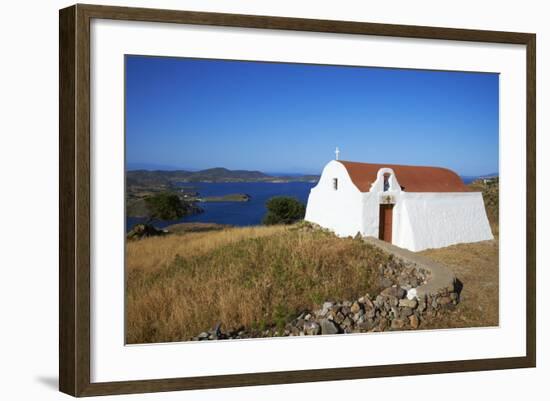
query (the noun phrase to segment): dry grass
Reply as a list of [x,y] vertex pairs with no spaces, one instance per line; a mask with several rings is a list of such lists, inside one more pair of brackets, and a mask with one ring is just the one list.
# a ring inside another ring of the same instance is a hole
[[148,271],[161,270],[165,268],[173,262],[175,255],[186,257],[200,256],[224,245],[229,245],[248,238],[258,238],[272,235],[285,229],[280,226],[275,226],[267,227],[256,226],[252,227],[244,227],[218,231],[194,232],[187,233],[183,232],[177,234],[185,234],[184,238],[180,235],[174,235],[149,238],[144,240],[132,241],[127,243],[126,252],[126,267],[128,272],[139,270]]
[[220,323],[227,329],[243,326],[260,328],[272,325],[282,326],[304,309],[317,308],[326,299],[354,299],[368,292],[375,292],[376,272],[379,264],[387,262],[388,256],[359,240],[342,239],[320,231],[307,231],[279,226],[234,228],[204,233],[189,233],[141,240],[127,244],[127,342],[132,343],[163,342],[185,340]]
[[482,194],[488,219],[493,233],[495,237],[498,237],[499,231],[499,183],[498,178],[485,183],[483,180],[478,180],[468,185],[472,190],[481,192]]
[[460,301],[455,310],[448,314],[440,316],[432,321],[426,323],[423,327],[428,328],[486,327],[499,325],[499,256],[498,237],[494,240],[468,244],[463,244],[437,249],[432,249],[420,252],[425,256],[442,263],[452,270],[463,285],[460,297]]

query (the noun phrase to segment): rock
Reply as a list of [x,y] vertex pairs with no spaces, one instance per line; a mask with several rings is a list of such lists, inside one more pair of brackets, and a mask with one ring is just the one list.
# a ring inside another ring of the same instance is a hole
[[411,289],[407,291],[406,297],[410,300],[418,298],[417,297],[417,292],[416,288],[411,288]]
[[416,299],[401,299],[399,302],[399,307],[409,308],[413,309],[417,307],[418,303]]
[[405,319],[399,318],[395,318],[397,319],[393,319],[391,323],[391,328],[394,329],[401,329],[405,327],[407,323]]
[[203,332],[199,334],[198,338],[199,340],[203,340],[208,339],[209,335],[207,332]]
[[353,326],[353,320],[348,317],[346,317],[342,323],[342,326],[346,327],[350,327]]
[[366,309],[370,309],[374,308],[374,304],[370,299],[370,297],[366,296],[365,297],[363,302],[365,310]]
[[338,324],[342,323],[346,317],[346,316],[341,313],[342,312],[337,312],[333,320]]
[[328,310],[332,308],[334,304],[333,302],[324,302],[323,305],[323,309],[328,311]]
[[384,277],[380,279],[380,286],[383,287],[391,287],[392,283],[393,284],[391,280],[386,277]]
[[447,296],[443,296],[445,297],[439,297],[438,301],[437,301],[439,305],[446,305],[452,302],[452,301],[451,297]]
[[376,307],[380,308],[384,305],[384,301],[385,301],[383,296],[382,295],[378,295],[375,300],[374,303],[376,306]]
[[327,319],[322,319],[320,323],[321,333],[322,334],[337,334],[339,331],[337,326],[331,321]]
[[354,314],[356,314],[363,310],[361,306],[357,301],[353,303],[350,309],[350,311]]
[[413,315],[409,316],[409,322],[410,326],[414,329],[418,328],[419,324],[419,320],[417,316],[415,314],[411,314]]
[[357,323],[356,329],[360,332],[365,332],[371,330],[374,326],[374,325],[372,321],[365,321],[358,324]]
[[396,287],[397,289],[397,295],[396,293],[397,298],[401,299],[405,297],[407,292],[407,291],[402,288],[398,287]]
[[380,295],[387,297],[392,296],[401,299],[405,296],[406,292],[405,290],[400,287],[388,287],[381,292]]
[[383,274],[385,267],[383,264],[379,264],[378,269],[379,273],[382,274]]
[[156,236],[160,236],[166,233],[162,230],[156,229],[155,227],[149,224],[136,224],[127,234],[127,239],[132,240],[139,239]]
[[396,287],[388,287],[381,291],[380,295],[384,297],[393,296],[395,296],[396,291]]
[[369,309],[365,312],[365,316],[368,318],[373,318],[376,314],[377,309],[374,307]]
[[401,315],[399,316],[403,318],[408,317],[413,314],[413,310],[412,309],[408,307],[403,307],[405,308],[401,308],[400,314]]
[[393,296],[389,296],[387,299],[389,300],[387,302],[389,306],[394,307],[398,306],[399,304],[399,299],[397,297]]

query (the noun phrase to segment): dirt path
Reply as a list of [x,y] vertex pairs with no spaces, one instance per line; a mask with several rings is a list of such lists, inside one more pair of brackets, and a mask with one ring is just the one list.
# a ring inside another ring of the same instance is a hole
[[444,248],[421,251],[420,254],[444,264],[452,270],[463,286],[461,294],[460,302],[454,311],[444,317],[439,317],[426,324],[423,328],[445,328],[498,326],[499,316],[499,266],[498,239],[486,241],[477,243],[456,245]]

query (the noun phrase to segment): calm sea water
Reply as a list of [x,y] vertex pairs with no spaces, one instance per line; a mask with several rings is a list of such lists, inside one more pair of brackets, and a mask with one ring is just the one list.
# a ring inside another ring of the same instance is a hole
[[[177,223],[186,222],[204,222],[235,225],[236,226],[247,226],[260,224],[266,212],[265,204],[268,199],[275,196],[293,196],[306,205],[310,189],[317,184],[304,182],[274,183],[252,183],[185,183],[181,186],[197,192],[203,197],[212,196],[217,196],[240,193],[250,195],[251,199],[247,202],[213,202],[199,203],[200,207],[204,209],[204,213],[184,217],[178,220],[166,221],[154,221],[153,223],[156,227],[161,228]],[[136,224],[147,220],[142,218],[127,217],[125,229],[129,230]]]

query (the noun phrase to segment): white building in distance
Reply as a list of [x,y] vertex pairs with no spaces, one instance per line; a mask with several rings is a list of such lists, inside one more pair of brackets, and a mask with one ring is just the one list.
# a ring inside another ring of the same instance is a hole
[[493,239],[481,192],[471,192],[457,174],[445,168],[360,163],[356,162],[333,160],[325,166],[318,183],[311,191],[308,199],[305,220],[318,224],[333,231],[339,236],[355,236],[358,232],[363,236],[374,236],[411,251],[419,251],[430,248],[438,248],[460,243],[468,243]]

